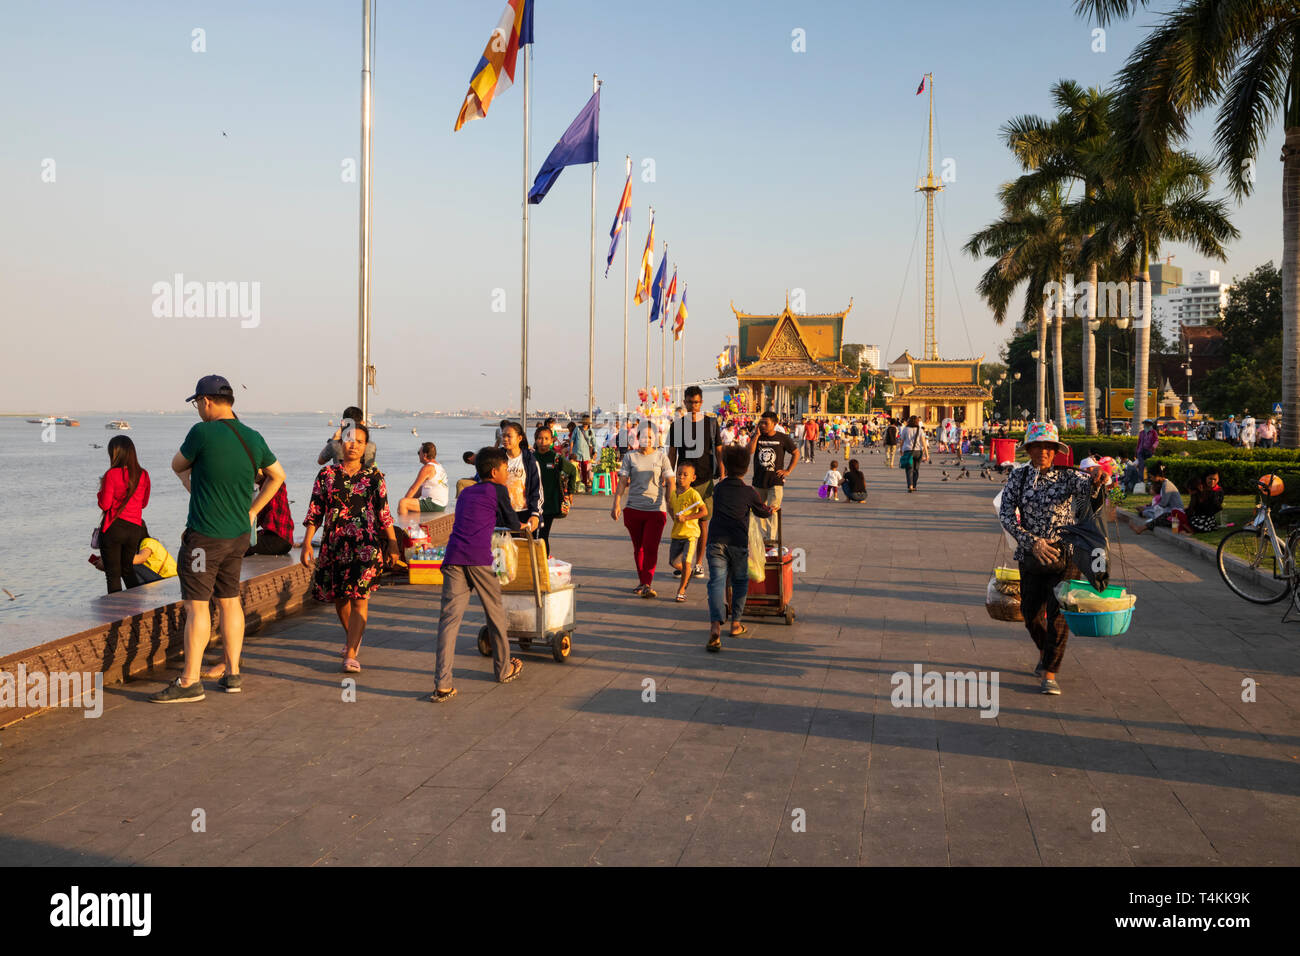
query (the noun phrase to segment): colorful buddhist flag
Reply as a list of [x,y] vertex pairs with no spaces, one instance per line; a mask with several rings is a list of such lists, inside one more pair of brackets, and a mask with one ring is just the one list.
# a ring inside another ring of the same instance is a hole
[[664,325],[667,317],[675,309],[677,290],[677,270],[675,265],[672,278],[667,288],[664,300],[664,310],[660,319],[661,329]]
[[667,251],[666,246],[658,269],[651,284],[651,293],[650,324],[662,320],[663,297],[665,289],[666,273],[666,255]]
[[654,230],[654,222],[653,213],[651,213],[648,235],[638,275],[637,284],[634,295],[634,304],[642,304],[649,297],[653,264]]
[[607,257],[607,266],[604,277],[608,277],[608,273],[623,233],[630,223],[631,173],[629,168],[626,182],[610,233],[611,243]]
[[680,340],[684,328],[684,324],[688,315],[687,304],[687,288],[684,283],[682,292],[681,303],[676,315],[674,329],[674,340]]
[[598,162],[599,118],[600,94],[598,89],[570,125],[557,144],[548,155],[537,175],[528,197],[529,204],[540,203],[556,180],[566,165],[580,165]]
[[455,132],[472,119],[485,117],[495,96],[507,90],[513,83],[519,49],[533,41],[533,14],[534,0],[508,0],[506,8],[491,35],[481,58],[471,75],[469,88],[455,125]]

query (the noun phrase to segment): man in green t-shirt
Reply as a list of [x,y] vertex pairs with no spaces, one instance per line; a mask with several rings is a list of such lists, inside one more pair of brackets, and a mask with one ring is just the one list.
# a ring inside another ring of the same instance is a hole
[[[285,473],[259,433],[241,423],[233,411],[233,390],[224,376],[212,375],[202,377],[188,401],[194,404],[202,421],[191,428],[171,465],[191,495],[186,526],[177,560],[177,571],[186,612],[184,674],[150,698],[153,703],[174,703],[204,700],[200,671],[202,656],[211,636],[210,600],[215,597],[219,603],[226,670],[218,685],[228,694],[242,691],[239,664],[244,634],[244,619],[239,591],[242,562],[258,513],[269,503],[285,479]],[[254,499],[254,481],[258,468],[265,470],[267,477]]]

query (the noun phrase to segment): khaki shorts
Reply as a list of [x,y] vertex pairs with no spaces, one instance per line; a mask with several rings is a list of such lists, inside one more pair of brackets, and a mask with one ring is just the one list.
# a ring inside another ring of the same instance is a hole
[[700,496],[707,513],[704,521],[706,522],[712,518],[713,512],[713,498],[714,482],[712,478],[706,481],[697,483],[691,486]]
[[243,558],[248,548],[250,536],[247,532],[235,538],[212,538],[187,529],[183,533],[180,549],[176,557],[177,570],[183,600],[207,601],[214,597],[221,599],[238,598],[240,594],[240,578]]

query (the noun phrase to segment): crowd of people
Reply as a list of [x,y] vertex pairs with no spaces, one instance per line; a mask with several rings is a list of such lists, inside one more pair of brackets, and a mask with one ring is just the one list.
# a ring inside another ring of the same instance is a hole
[[[456,637],[472,593],[484,604],[497,681],[516,679],[524,664],[510,655],[500,583],[493,570],[492,535],[499,528],[532,532],[550,548],[554,522],[568,515],[575,493],[595,493],[599,476],[612,474],[610,518],[622,521],[632,545],[636,598],[653,599],[661,538],[670,526],[669,564],[677,581],[674,600],[685,603],[692,578],[707,579],[709,628],[707,651],[720,651],[724,627],[731,636],[743,634],[752,515],[765,548],[778,540],[786,479],[801,463],[815,463],[817,452],[836,454],[820,485],[823,499],[860,503],[867,499],[866,479],[854,447],[883,453],[886,467],[902,469],[908,494],[917,492],[921,465],[931,460],[932,449],[957,456],[982,451],[983,437],[946,421],[931,433],[917,417],[784,421],[771,410],[755,418],[705,414],[701,389],[690,387],[674,417],[632,418],[595,429],[589,417],[563,425],[547,418],[528,437],[520,423],[502,420],[493,445],[463,455],[475,476],[457,483],[453,525],[445,551],[433,701],[454,697],[453,666]],[[224,692],[239,693],[243,619],[239,588],[243,557],[255,554],[286,555],[295,545],[284,471],[260,434],[237,419],[230,382],[211,374],[201,379],[190,399],[201,419],[188,432],[170,465],[191,496],[179,552],[173,557],[144,524],[152,483],[127,435],[108,443],[109,467],[99,482],[96,567],[104,573],[109,593],[172,576],[178,576],[186,612],[183,674],[150,699],[163,704],[203,700],[203,678],[215,678]],[[1044,693],[1060,693],[1055,681],[1067,634],[1051,589],[1062,578],[1056,534],[1086,504],[1099,507],[1099,474],[1116,475],[1127,491],[1142,477],[1154,497],[1139,532],[1170,523],[1201,531],[1215,525],[1224,498],[1213,468],[1196,478],[1186,500],[1162,467],[1145,467],[1160,443],[1154,422],[1146,422],[1132,463],[1086,460],[1080,469],[1054,467],[1058,455],[1070,453],[1051,423],[1029,422],[1024,444],[1032,465],[1009,470],[1000,512],[1004,528],[1016,539],[1026,625],[1039,651]],[[350,406],[322,451],[306,514],[299,562],[311,570],[310,593],[315,600],[333,604],[343,633],[341,670],[358,674],[369,600],[384,570],[405,566],[385,480],[360,409]],[[448,475],[431,441],[417,449],[418,470],[396,509],[399,516],[441,514],[452,505]],[[210,601],[218,603],[224,660],[204,670],[201,659],[210,639]]]

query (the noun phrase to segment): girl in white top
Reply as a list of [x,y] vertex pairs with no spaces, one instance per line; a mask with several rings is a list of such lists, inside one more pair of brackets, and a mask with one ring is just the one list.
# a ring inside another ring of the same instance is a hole
[[421,445],[417,455],[422,465],[414,481],[406,494],[399,502],[399,514],[413,512],[444,512],[449,499],[448,477],[444,467],[436,461],[436,445],[430,441]]
[[838,500],[838,491],[842,480],[842,476],[838,469],[838,461],[831,461],[830,467],[822,483],[828,487],[828,500]]

